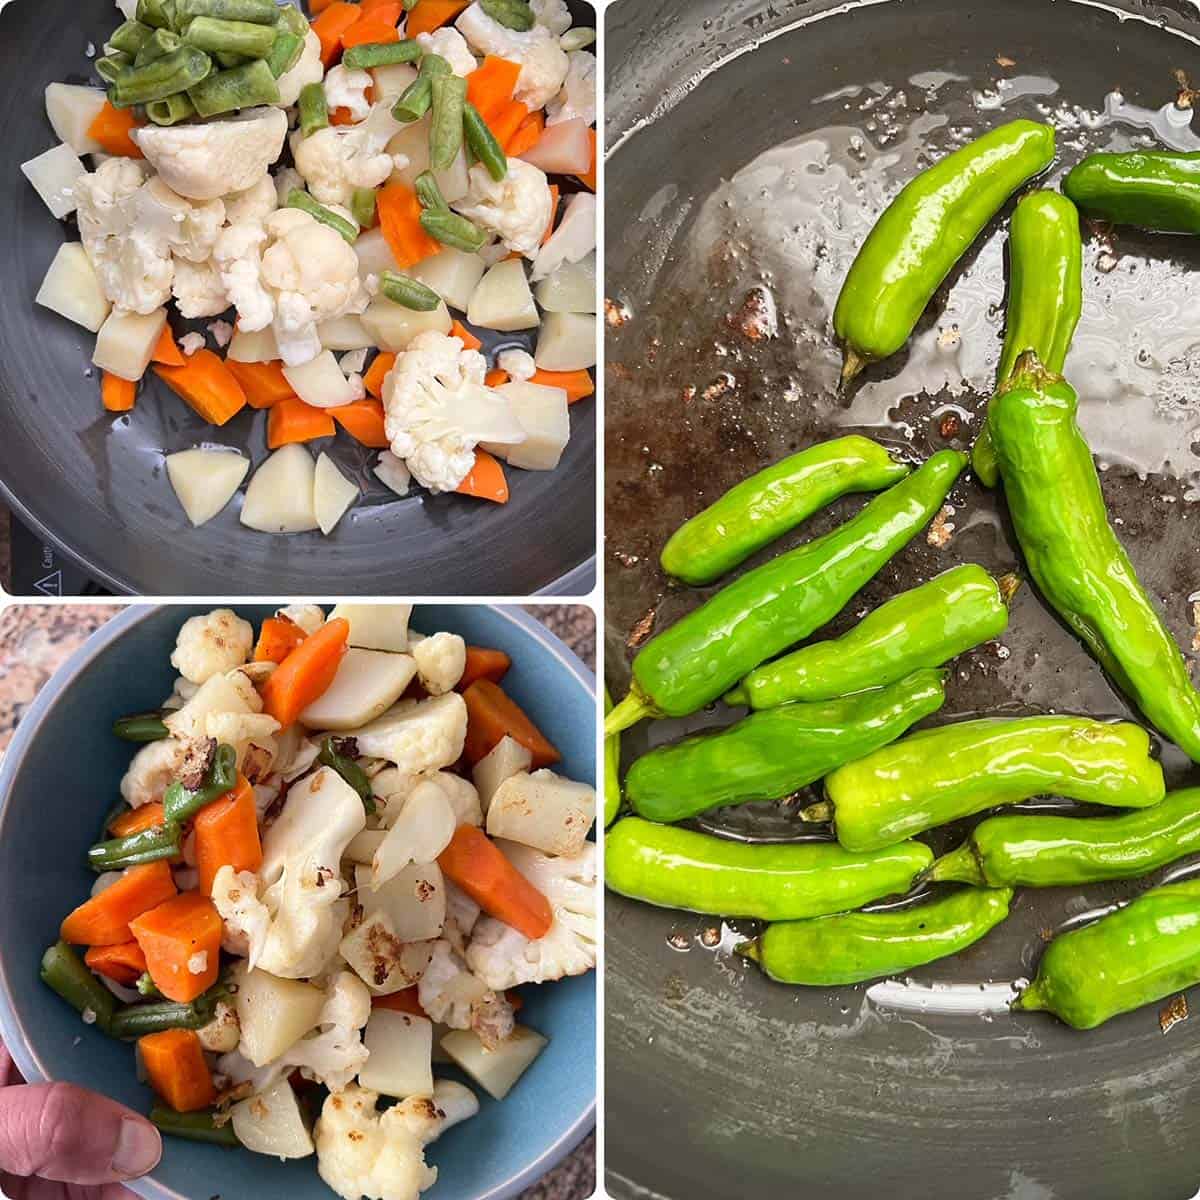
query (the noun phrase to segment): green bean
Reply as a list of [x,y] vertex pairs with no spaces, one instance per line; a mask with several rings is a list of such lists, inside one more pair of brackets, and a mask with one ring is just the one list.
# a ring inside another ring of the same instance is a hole
[[279,9],[273,0],[176,0],[181,18],[207,17],[248,22],[265,25],[275,25],[279,18]]
[[322,83],[318,81],[304,86],[299,94],[299,121],[302,138],[306,138],[316,131],[329,125],[327,100]]
[[165,739],[170,734],[163,720],[164,710],[156,710],[120,717],[113,723],[112,730],[115,735],[123,740],[141,743]]
[[423,208],[436,211],[449,211],[449,207],[431,170],[425,170],[419,174],[414,182],[414,189]]
[[357,749],[356,743],[352,748],[345,743],[353,743],[353,739],[330,736],[323,739],[317,761],[335,770],[344,781],[358,793],[368,815],[374,815],[376,811],[375,798],[367,775],[355,760]]
[[113,83],[121,72],[133,65],[133,59],[127,54],[120,51],[96,58],[94,68],[98,76],[107,83]]
[[191,1002],[183,1003],[168,1001],[152,1004],[130,1004],[117,1009],[111,1017],[110,1030],[112,1036],[122,1039],[133,1039],[170,1029],[199,1029],[212,1022],[217,1002],[228,997],[229,991],[226,985],[218,983]]
[[183,1113],[162,1105],[156,1105],[150,1110],[149,1120],[165,1134],[189,1140],[225,1146],[233,1148],[240,1147],[241,1143],[234,1129],[228,1113],[219,1114],[212,1110]]
[[417,311],[432,311],[438,308],[440,301],[438,294],[424,284],[410,277],[391,270],[384,270],[379,277],[380,290],[386,298],[406,308]]
[[40,976],[42,981],[82,1015],[94,1014],[96,1025],[104,1032],[109,1033],[115,1005],[113,996],[87,967],[72,947],[60,940],[45,951],[41,961]]
[[566,52],[581,50],[592,44],[596,41],[596,29],[589,27],[578,27],[567,30],[558,41],[562,50]]
[[232,69],[236,67],[241,66],[253,60],[251,57],[241,54],[218,51],[212,55],[221,68],[226,69]]
[[226,20],[208,17],[196,17],[190,23],[184,38],[187,43],[207,52],[214,53],[220,52],[237,54],[252,58],[265,58],[270,52],[276,37],[275,27],[247,22]]
[[100,873],[177,857],[181,851],[181,827],[177,822],[169,821],[162,825],[123,837],[100,842],[90,848],[88,852],[88,863],[92,870]]
[[522,0],[479,0],[479,5],[483,12],[493,20],[507,28],[522,32],[531,30],[535,23],[535,17],[530,5]]
[[464,132],[468,147],[478,160],[484,164],[490,176],[497,181],[504,179],[507,173],[507,159],[501,146],[474,105],[467,101],[464,107],[463,122]]
[[156,28],[165,29],[172,29],[175,23],[176,15],[174,0],[138,0],[136,12],[136,19],[139,23]]
[[396,120],[408,123],[418,120],[428,111],[432,102],[432,79],[436,76],[451,73],[450,65],[444,58],[435,54],[427,54],[421,59],[418,77],[401,95],[393,107],[392,114]]
[[273,76],[277,79],[295,66],[303,52],[304,40],[302,36],[286,31],[280,31],[276,36],[270,52],[265,58]]
[[414,40],[405,39],[397,42],[389,43],[367,43],[354,46],[346,50],[342,58],[343,65],[353,69],[366,69],[388,65],[408,63],[415,61],[422,56],[421,46]]
[[355,188],[351,199],[351,212],[361,228],[369,228],[375,223],[376,215],[378,189],[372,188]]
[[191,46],[181,46],[178,50],[145,66],[128,68],[119,75],[113,85],[117,107],[123,107],[149,103],[195,87],[208,77],[212,69],[211,59],[204,53]]
[[190,98],[200,116],[208,117],[237,109],[278,103],[280,96],[276,80],[267,64],[261,59],[236,68],[215,73],[198,86],[189,89]]
[[352,245],[357,239],[359,230],[355,224],[317,202],[307,192],[294,187],[288,195],[286,207],[294,208],[307,213],[316,220],[332,229]]
[[290,4],[282,4],[278,10],[277,26],[280,30],[300,37],[304,39],[309,31],[310,26],[300,9]]
[[487,241],[489,235],[461,215],[448,211],[437,211],[426,209],[420,215],[420,223],[426,232],[437,241],[468,253],[477,253]]
[[151,26],[136,20],[126,20],[117,28],[107,40],[106,48],[113,51],[119,51],[132,56],[137,54],[143,44],[152,33]]
[[158,999],[162,998],[162,994],[148,972],[143,972],[136,982],[135,986],[137,991],[142,995],[148,998]]
[[134,67],[140,67],[166,57],[179,49],[182,44],[180,37],[172,31],[160,28],[155,30],[151,36],[146,39],[134,60]]
[[152,102],[145,106],[147,115],[152,122],[160,126],[171,126],[194,115],[195,109],[187,94],[182,92],[161,100]]
[[453,164],[463,143],[463,117],[467,91],[466,78],[451,74],[434,76],[432,80],[432,110],[429,141],[430,151],[430,165],[435,170],[445,170]]
[[200,786],[196,788],[188,788],[181,779],[174,779],[165,790],[163,798],[164,814],[168,823],[186,821],[201,809],[232,790],[237,782],[236,750],[230,744],[222,743],[217,745]]

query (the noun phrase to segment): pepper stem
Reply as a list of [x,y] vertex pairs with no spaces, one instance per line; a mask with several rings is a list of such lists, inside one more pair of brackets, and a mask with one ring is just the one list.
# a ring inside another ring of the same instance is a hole
[[1030,348],[1019,355],[1008,377],[999,383],[995,394],[1003,393],[1011,390],[1021,382],[1027,382],[1037,387],[1043,387],[1048,384],[1061,381],[1062,376],[1050,370],[1043,364],[1035,351]]
[[806,807],[799,812],[801,820],[814,823],[831,821],[834,816],[834,805],[828,801],[821,801]]
[[748,706],[750,702],[748,690],[745,686],[741,684],[725,693],[722,699],[725,704],[731,706]]
[[1021,584],[1021,578],[1015,573],[1008,573],[997,579],[997,583],[1003,604],[1008,608]]
[[986,886],[987,882],[973,844],[969,840],[956,849],[936,859],[922,876],[923,880],[931,882],[962,882],[981,887]]
[[1014,1011],[1025,1011],[1046,1010],[1048,1006],[1047,1002],[1040,989],[1040,981],[1035,980],[1016,996],[1010,1004],[1010,1009]]
[[643,719],[661,715],[661,711],[641,692],[635,682],[629,692],[607,715],[604,726],[604,736],[608,737],[619,733],[633,726]]
[[840,379],[839,388],[844,388],[857,377],[868,364],[869,359],[848,345],[844,351],[844,356]]
[[737,944],[734,948],[735,953],[756,963],[761,962],[761,953],[758,939],[753,939]]

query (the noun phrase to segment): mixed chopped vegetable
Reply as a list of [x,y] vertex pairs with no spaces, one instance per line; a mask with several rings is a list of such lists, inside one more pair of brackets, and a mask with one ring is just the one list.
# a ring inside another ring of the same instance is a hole
[[434,1076],[434,1064],[452,1063],[493,1098],[503,1099],[548,1042],[518,1020],[523,988],[591,971],[596,960],[594,789],[554,772],[560,753],[502,688],[509,657],[445,631],[425,636],[408,627],[412,605],[338,605],[328,616],[316,605],[293,605],[264,620],[258,632],[231,610],[221,609],[184,621],[170,662],[180,674],[160,710],[117,719],[113,734],[138,745],[88,863],[98,874],[91,896],[63,920],[60,940],[43,956],[42,979],[104,1034],[134,1043],[141,1073],[158,1097],[150,1117],[165,1133],[291,1159],[313,1155],[324,1182],[347,1200],[413,1200],[437,1179],[424,1146],[480,1109],[475,1093],[461,1082]]

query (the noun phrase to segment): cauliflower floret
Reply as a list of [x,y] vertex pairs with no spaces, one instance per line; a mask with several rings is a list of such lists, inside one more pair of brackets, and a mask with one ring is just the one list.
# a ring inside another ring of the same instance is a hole
[[271,915],[258,897],[258,877],[249,871],[235,872],[232,866],[220,867],[214,878],[212,888],[212,900],[223,922],[222,946],[228,953],[247,958],[249,970],[255,969],[270,929]]
[[547,28],[555,36],[560,37],[571,27],[572,19],[565,0],[530,0],[530,7],[534,14],[536,23]]
[[403,1119],[406,1126],[424,1145],[436,1141],[446,1130],[479,1113],[479,1101],[470,1089],[454,1080],[435,1080],[433,1097],[414,1096],[401,1101],[394,1109]]
[[477,68],[476,60],[462,35],[455,28],[444,26],[434,31],[419,33],[416,39],[423,53],[436,55],[446,60],[454,74],[464,78]]
[[165,790],[182,768],[192,743],[186,739],[175,736],[145,744],[134,756],[119,785],[120,795],[134,808],[161,801]]
[[396,167],[393,157],[386,152],[387,138],[381,137],[365,126],[335,127],[331,126],[317,131],[306,138],[298,134],[294,135],[291,144],[296,167],[314,198],[325,204],[349,205],[355,188],[374,188],[384,183]]
[[279,104],[285,108],[295,105],[304,86],[311,83],[321,82],[324,75],[324,68],[321,57],[321,44],[319,36],[310,29],[306,36],[301,56],[293,67],[282,75],[277,81],[280,96]]
[[417,665],[418,676],[422,685],[430,695],[439,695],[452,690],[462,677],[466,664],[466,643],[460,635],[446,632],[439,632],[422,640],[412,647],[412,653]]
[[336,957],[343,927],[349,914],[349,902],[341,898],[342,882],[334,872],[302,859],[290,859],[285,862],[278,882],[264,892],[262,902],[273,917],[257,965],[280,978],[307,979],[322,974]]
[[206,341],[204,335],[193,330],[180,338],[178,343],[181,350],[185,356],[190,357],[206,346]]
[[495,181],[481,163],[470,168],[468,196],[452,205],[458,212],[499,237],[508,249],[531,258],[535,256],[552,215],[553,199],[546,176],[541,170],[519,158],[509,158],[506,178]]
[[534,359],[527,351],[516,348],[502,350],[497,357],[497,365],[499,369],[505,371],[513,381],[523,382],[531,379],[536,372],[536,365]]
[[498,994],[477,977],[473,975],[448,941],[440,939],[434,943],[432,959],[417,986],[420,1006],[431,1019],[455,1029],[473,1029],[486,1048],[493,1049],[511,1034],[515,1024],[513,1007],[503,994]]
[[352,122],[363,121],[370,112],[371,102],[366,93],[371,89],[373,82],[371,75],[365,70],[349,68],[338,64],[329,70],[324,79],[324,89],[328,111],[332,113],[339,108],[348,108]]
[[478,921],[466,951],[467,966],[490,988],[499,991],[525,983],[541,983],[583,973],[595,967],[597,947],[595,883],[596,877],[595,846],[589,842],[578,856],[553,858],[523,845],[497,840],[507,859],[550,901],[555,919],[549,931],[540,939],[530,940],[513,928],[489,916]]
[[180,628],[170,662],[183,677],[196,684],[203,684],[211,677],[232,670],[248,661],[253,647],[253,627],[229,608],[221,608],[188,619]]
[[219,271],[211,260],[199,263],[195,263],[184,259],[175,259],[172,289],[180,314],[187,318],[198,318],[214,316],[225,311],[230,303],[227,292]]
[[268,774],[275,760],[277,745],[273,735],[281,728],[279,722],[267,714],[223,712],[210,714],[205,721],[205,733],[219,743],[229,744],[235,749],[237,767],[252,783]]
[[225,208],[223,200],[191,201],[176,193],[160,178],[150,178],[138,192],[135,208],[135,221],[139,230],[167,244],[176,258],[199,264],[208,259],[225,218]]
[[269,174],[264,173],[253,185],[242,191],[228,195],[224,198],[225,216],[226,222],[231,225],[247,222],[261,223],[279,207],[275,182]]
[[291,604],[276,610],[275,616],[292,621],[297,625],[308,635],[315,633],[325,622],[325,614],[319,605],[312,604]]
[[378,1094],[355,1086],[326,1099],[314,1131],[319,1173],[327,1185],[346,1200],[414,1200],[437,1181],[437,1169],[425,1166],[422,1140],[408,1127],[411,1118],[394,1106],[381,1114],[376,1109]]
[[297,189],[304,190],[306,181],[294,167],[289,166],[281,169],[274,177],[278,207],[285,207],[292,190]]
[[240,1038],[240,1028],[235,1006],[230,1002],[222,1000],[216,1004],[212,1020],[206,1025],[197,1030],[197,1034],[204,1049],[210,1052],[222,1054],[236,1051]]
[[365,813],[360,796],[332,768],[323,767],[292,786],[280,815],[263,836],[263,860],[260,875],[269,886],[278,882],[288,861],[307,863],[314,870],[334,875],[332,891],[339,891],[340,881],[337,876],[347,845],[365,826]]
[[213,260],[229,299],[238,311],[239,327],[247,332],[259,331],[270,325],[275,315],[275,298],[263,287],[261,273],[261,251],[267,240],[266,231],[257,222],[246,222],[230,226],[223,230],[214,248]]
[[85,245],[88,241],[123,235],[134,222],[137,195],[148,175],[148,168],[139,160],[123,157],[105,159],[93,173],[82,175],[74,184],[79,226]]
[[[473,3],[457,18],[456,26],[476,53],[497,56],[522,65],[513,97],[531,109],[541,109],[561,88],[568,69],[567,55],[560,47],[557,34],[541,22],[524,32],[507,28],[494,20],[484,12],[479,3]],[[548,19],[561,26],[557,8],[545,5]]]
[[596,121],[596,57],[588,51],[580,50],[568,53],[569,67],[561,90],[548,104],[546,122],[548,126],[581,117],[588,126]]
[[371,1014],[371,997],[369,991],[353,972],[342,970],[334,976],[327,990],[327,999],[318,1020],[319,1032],[296,1043],[277,1060],[282,1071],[298,1068],[305,1077],[325,1085],[332,1092],[341,1092],[350,1085],[366,1063],[368,1052],[362,1041],[362,1030]]

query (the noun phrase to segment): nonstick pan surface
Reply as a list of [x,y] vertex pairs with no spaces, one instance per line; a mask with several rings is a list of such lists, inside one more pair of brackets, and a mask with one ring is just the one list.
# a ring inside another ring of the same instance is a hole
[[[710,594],[669,584],[656,556],[672,529],[743,476],[799,447],[854,429],[922,458],[941,446],[968,447],[991,386],[1003,333],[1005,227],[998,219],[942,289],[906,351],[869,370],[847,398],[835,395],[839,358],[829,330],[834,299],[857,247],[892,195],[932,157],[1016,116],[1054,121],[1060,132],[1052,183],[1087,150],[1157,143],[1200,149],[1186,111],[1172,111],[1177,69],[1200,75],[1200,22],[1191,6],[1105,6],[1058,0],[883,0],[875,4],[760,3],[749,0],[625,0],[609,9],[606,506],[609,689],[626,689],[632,642],[671,623]],[[1193,1018],[1162,1031],[1159,1005],[1123,1016],[1090,1033],[1075,1033],[1044,1014],[1008,1015],[1011,981],[1030,976],[1050,934],[1160,879],[1017,894],[1011,919],[968,952],[883,986],[801,990],[773,984],[731,952],[754,923],[729,924],[607,897],[607,1156],[610,1194],[621,1200],[783,1196],[922,1197],[926,1200],[1186,1200],[1200,1189],[1200,1028]],[[1108,504],[1137,568],[1184,648],[1193,647],[1193,596],[1200,588],[1197,430],[1200,425],[1200,249],[1196,240],[1122,231],[1086,230],[1084,314],[1066,370],[1081,394],[1081,419],[1099,460]],[[979,714],[1075,711],[1108,717],[1134,715],[1026,581],[1018,593],[1007,634],[956,662],[941,722]],[[820,637],[839,632],[890,595],[965,560],[999,573],[1021,567],[1002,503],[965,475],[952,494],[951,539],[940,548],[919,535]],[[737,838],[815,836],[784,803],[716,813],[704,823]],[[624,736],[625,765],[652,745],[731,718],[721,706],[685,721],[646,723]],[[864,503],[848,497],[751,563],[826,531]],[[1175,750],[1162,751],[1171,786],[1200,778]],[[930,836],[939,851],[961,841],[963,826]]]
[[[20,518],[63,550],[98,581],[114,589],[154,595],[252,594],[338,594],[524,595],[538,592],[585,593],[592,587],[595,519],[595,426],[592,400],[571,407],[571,437],[559,467],[554,472],[510,471],[510,501],[501,507],[459,496],[415,493],[399,500],[372,476],[376,453],[342,436],[325,448],[365,493],[328,539],[317,532],[287,536],[262,535],[239,524],[240,496],[201,529],[191,529],[169,485],[162,455],[204,443],[233,446],[250,456],[256,468],[267,455],[264,417],[246,410],[219,430],[199,419],[156,378],[147,378],[133,413],[115,418],[102,411],[91,359],[94,335],[34,304],[33,297],[65,233],[21,174],[18,165],[55,143],[43,106],[43,90],[50,81],[87,83],[87,46],[99,47],[122,17],[110,0],[15,0],[0,11],[0,193],[5,219],[0,248],[5,311],[0,319],[0,490]],[[492,334],[487,345],[530,346],[531,337]],[[571,5],[580,25],[596,23],[589,4]],[[203,329],[205,320],[177,326]]]

